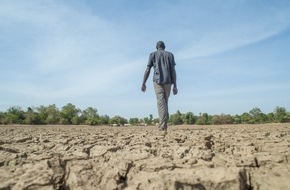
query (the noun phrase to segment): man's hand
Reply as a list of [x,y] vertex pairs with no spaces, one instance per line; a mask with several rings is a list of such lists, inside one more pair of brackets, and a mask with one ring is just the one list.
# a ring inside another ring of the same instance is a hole
[[178,92],[178,90],[176,86],[174,86],[173,89],[173,93],[175,96]]
[[144,93],[146,90],[146,85],[147,84],[143,83],[141,89]]
[[147,65],[147,69],[146,69],[144,74],[143,81],[141,89],[144,93],[146,90],[146,82],[150,74],[151,67],[148,67]]

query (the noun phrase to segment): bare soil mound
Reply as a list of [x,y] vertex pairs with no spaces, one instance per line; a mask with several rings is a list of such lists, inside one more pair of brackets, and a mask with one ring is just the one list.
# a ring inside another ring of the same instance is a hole
[[95,189],[158,189],[179,190],[194,189],[198,190],[223,189],[252,189],[257,190],[290,189],[290,124],[266,124],[262,125],[205,126],[170,126],[166,137],[159,133],[155,127],[121,127],[79,126],[0,126],[0,189],[20,189],[39,190],[68,189],[72,190]]

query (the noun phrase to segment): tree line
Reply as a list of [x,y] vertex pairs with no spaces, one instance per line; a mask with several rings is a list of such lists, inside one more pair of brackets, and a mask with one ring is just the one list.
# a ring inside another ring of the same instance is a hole
[[[119,116],[110,117],[107,115],[99,115],[97,109],[92,107],[89,107],[83,110],[79,109],[75,105],[68,103],[60,109],[54,104],[46,106],[41,106],[34,108],[28,107],[25,112],[20,106],[13,106],[4,112],[0,112],[0,123],[5,125],[12,124],[42,125],[155,125],[159,122],[159,118],[154,118],[150,113],[149,117],[139,118],[130,118],[128,121],[126,118]],[[290,113],[283,107],[276,107],[274,112],[266,114],[256,107],[251,110],[240,115],[232,115],[226,114],[214,115],[210,115],[206,113],[199,113],[199,115],[194,115],[192,112],[182,113],[178,110],[175,114],[171,114],[169,118],[169,124],[174,125],[191,125],[195,124],[200,125],[210,125],[233,124],[250,124],[273,123],[281,123],[290,122]]]
[[261,111],[260,108],[256,107],[251,110],[240,115],[236,114],[236,115],[223,114],[217,115],[210,115],[206,113],[200,113],[199,116],[194,115],[192,112],[188,112],[184,114],[180,113],[180,111],[178,111],[174,114],[170,116],[169,121],[170,123],[174,125],[187,124],[210,125],[234,124],[252,124],[275,123],[286,123],[290,122],[290,112],[286,112],[288,111],[283,107],[276,107],[274,111],[270,113],[266,114]]

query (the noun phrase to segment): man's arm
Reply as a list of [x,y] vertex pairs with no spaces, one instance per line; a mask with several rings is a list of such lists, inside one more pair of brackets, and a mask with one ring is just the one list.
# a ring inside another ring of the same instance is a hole
[[146,90],[146,82],[150,74],[151,67],[147,67],[147,69],[146,69],[144,74],[143,81],[141,89],[144,93]]
[[177,81],[176,83],[177,79],[176,72],[174,68],[172,72],[173,87],[173,93],[175,96],[178,92],[177,85]]
[[176,63],[175,62],[174,56],[171,52],[171,69],[170,67],[171,71],[171,75],[173,86],[173,93],[175,96],[178,92],[177,85],[177,79],[175,67]]

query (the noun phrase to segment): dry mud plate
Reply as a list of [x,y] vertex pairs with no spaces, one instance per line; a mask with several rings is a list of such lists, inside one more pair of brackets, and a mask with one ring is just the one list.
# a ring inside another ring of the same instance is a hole
[[41,190],[66,189],[72,190],[95,189],[157,189],[180,190],[193,189],[197,190],[224,189],[252,189],[257,190],[290,189],[290,124],[269,124],[265,125],[204,126],[174,126],[169,128],[168,134],[164,137],[157,132],[155,127],[114,127],[70,126],[0,126],[0,190],[12,189]]

